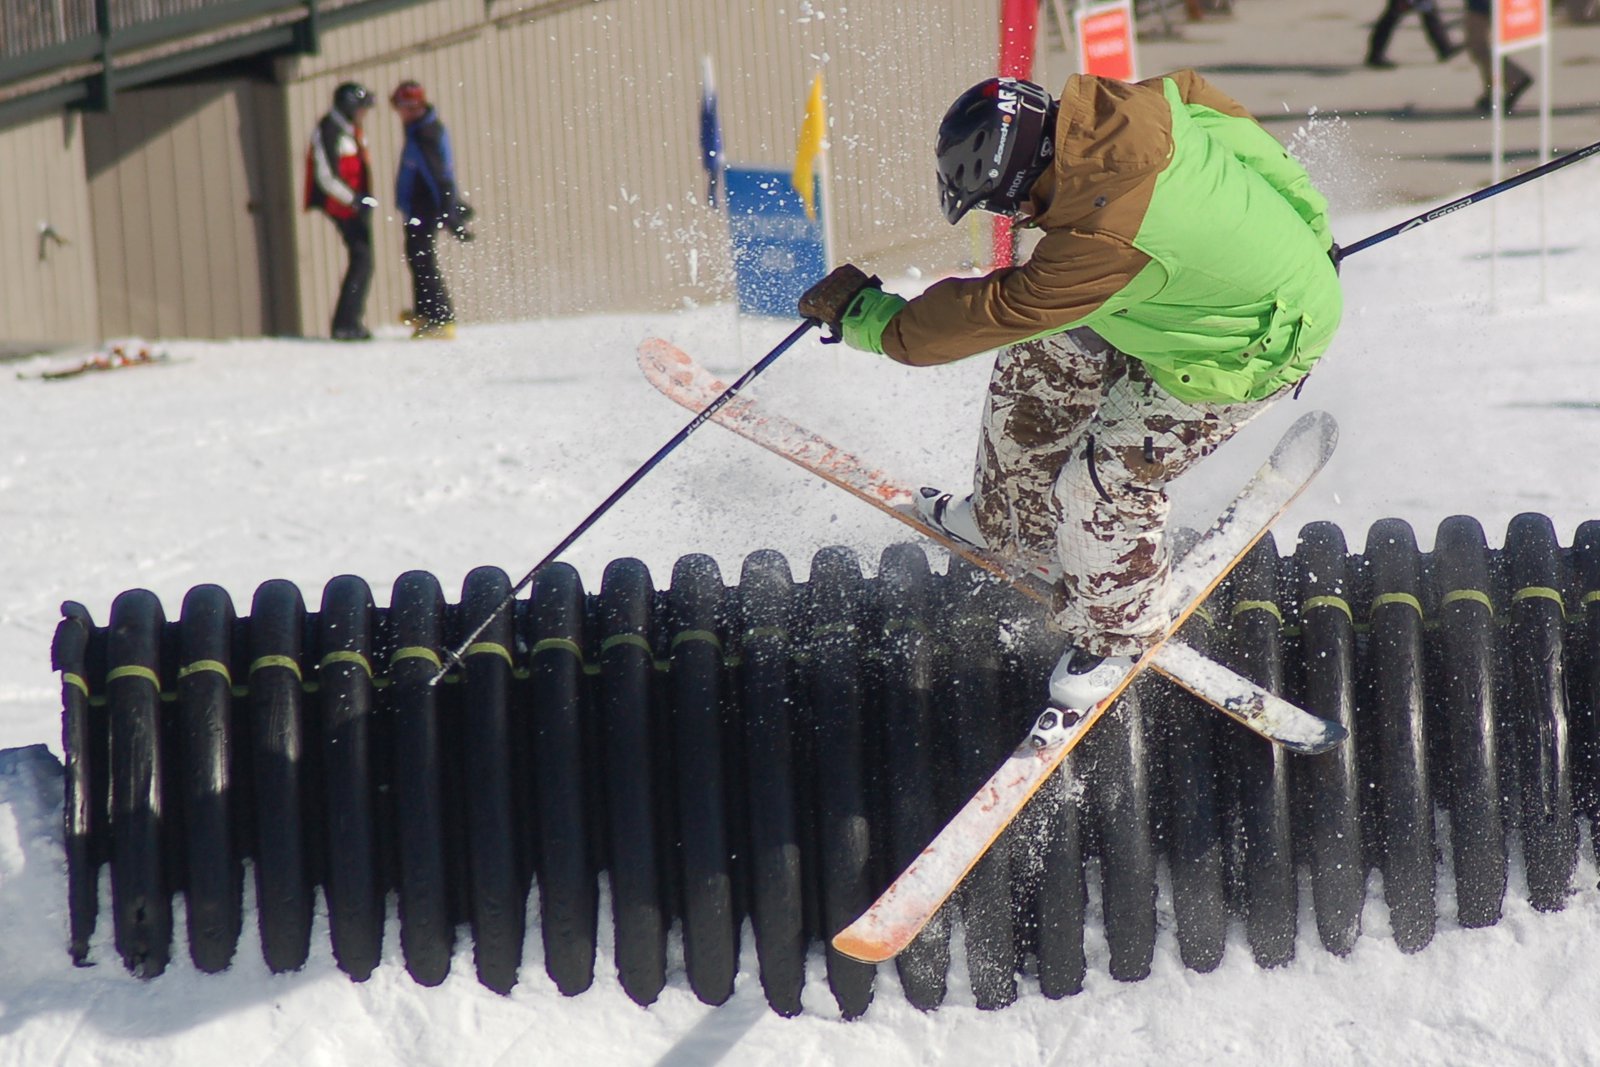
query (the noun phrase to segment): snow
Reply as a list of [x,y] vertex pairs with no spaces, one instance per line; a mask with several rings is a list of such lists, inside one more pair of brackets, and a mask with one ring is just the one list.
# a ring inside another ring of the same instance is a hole
[[[605,950],[591,991],[567,1000],[544,974],[538,937],[529,937],[519,985],[505,998],[477,985],[465,931],[449,981],[425,990],[403,972],[392,916],[381,968],[360,985],[335,970],[322,915],[309,964],[298,974],[269,975],[248,922],[233,969],[215,978],[196,974],[180,944],[166,976],[140,983],[120,968],[103,913],[88,969],[68,961],[59,801],[26,758],[0,758],[0,1065],[421,1064],[610,1063],[1132,1064],[1174,1060],[1252,1067],[1286,1062],[1535,1065],[1592,1062],[1600,1055],[1600,895],[1587,832],[1573,896],[1560,914],[1534,913],[1516,864],[1502,922],[1485,931],[1458,926],[1448,865],[1441,875],[1439,935],[1411,956],[1395,947],[1375,875],[1357,949],[1343,960],[1321,949],[1307,911],[1293,963],[1264,972],[1236,928],[1220,969],[1201,976],[1180,965],[1166,890],[1152,976],[1127,985],[1108,977],[1105,941],[1091,922],[1088,986],[1079,997],[1050,1002],[1025,978],[1019,1004],[1002,1012],[978,1012],[958,963],[946,1007],[926,1015],[907,1006],[887,966],[865,1019],[841,1022],[814,953],[803,1017],[785,1021],[764,1006],[747,933],[735,998],[715,1010],[695,1001],[679,967],[657,1005],[643,1010],[624,997]],[[59,755],[59,686],[48,661],[60,601],[80,600],[102,626],[117,592],[145,586],[175,615],[187,588],[215,581],[246,611],[255,586],[272,577],[292,579],[315,607],[323,583],[342,572],[367,577],[380,604],[407,568],[432,570],[451,592],[474,565],[496,564],[518,578],[688,420],[637,374],[633,350],[651,334],[674,341],[731,379],[783,337],[793,322],[740,320],[725,306],[669,314],[601,316],[462,328],[456,343],[410,343],[395,329],[369,345],[254,340],[167,343],[175,362],[53,383],[0,379],[0,749],[44,743]],[[1282,546],[1305,521],[1334,520],[1359,551],[1371,522],[1390,515],[1412,522],[1425,548],[1442,517],[1473,514],[1499,545],[1510,517],[1527,510],[1550,515],[1564,545],[1579,522],[1600,516],[1600,477],[1594,461],[1600,398],[1592,324],[1600,310],[1600,217],[1593,211],[1595,164],[1587,162],[1368,250],[1346,262],[1347,322],[1299,400],[1281,404],[1181,487],[1178,515],[1204,518],[1268,449],[1278,429],[1310,405],[1333,411],[1344,428],[1339,454],[1279,531]],[[713,554],[730,583],[750,550],[779,548],[803,577],[813,552],[832,543],[853,546],[869,564],[905,532],[896,523],[714,426],[704,426],[566,553],[592,589],[610,559],[635,555],[664,583],[674,560],[693,551]],[[806,339],[752,386],[798,420],[908,478],[957,487],[967,478],[988,359],[915,371]],[[1421,210],[1414,205],[1335,220],[1346,242]],[[1547,299],[1540,300],[1539,213],[1543,197],[1552,226]],[[1491,296],[1490,216],[1501,237]]]

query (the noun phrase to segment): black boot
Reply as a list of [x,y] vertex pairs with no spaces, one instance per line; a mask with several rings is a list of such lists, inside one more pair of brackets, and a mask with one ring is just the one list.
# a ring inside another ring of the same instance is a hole
[[1413,4],[1423,23],[1426,35],[1439,61],[1444,62],[1452,58],[1464,48],[1464,44],[1453,44],[1447,29],[1434,0],[1427,0]]
[[1372,27],[1365,63],[1368,67],[1378,69],[1392,69],[1397,65],[1385,56],[1395,27],[1398,22],[1400,15],[1391,4],[1379,17]]

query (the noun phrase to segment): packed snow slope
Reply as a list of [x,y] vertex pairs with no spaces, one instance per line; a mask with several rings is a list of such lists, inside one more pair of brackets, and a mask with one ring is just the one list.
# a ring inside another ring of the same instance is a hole
[[[384,966],[362,985],[335,970],[322,919],[310,964],[299,974],[269,975],[250,927],[228,974],[201,977],[179,949],[167,975],[144,984],[123,973],[103,918],[89,969],[67,961],[59,799],[0,763],[0,1064],[340,1065],[792,1063],[902,1065],[1224,1062],[1240,1067],[1293,1062],[1542,1065],[1600,1060],[1600,901],[1587,826],[1575,890],[1564,912],[1536,915],[1526,903],[1518,866],[1499,926],[1468,931],[1455,924],[1449,871],[1441,879],[1442,925],[1432,947],[1409,957],[1395,948],[1375,878],[1359,946],[1344,960],[1326,954],[1306,920],[1295,963],[1259,971],[1238,931],[1218,972],[1196,975],[1179,963],[1167,897],[1152,977],[1136,984],[1114,983],[1092,921],[1088,986],[1079,997],[1049,1002],[1028,985],[1013,1009],[977,1012],[958,965],[946,1007],[929,1015],[907,1007],[887,966],[866,1019],[841,1022],[815,956],[804,1017],[784,1021],[764,1006],[748,938],[736,997],[715,1010],[696,1002],[680,975],[648,1011],[624,998],[605,952],[592,991],[564,1000],[544,973],[537,938],[529,937],[520,984],[505,998],[476,984],[464,931],[452,977],[439,989],[421,989],[403,971],[391,922]],[[634,348],[647,335],[666,336],[730,378],[760,358],[794,323],[741,320],[726,306],[657,315],[605,316],[463,328],[456,343],[171,342],[174,363],[49,383],[0,377],[0,748],[45,743],[59,755],[58,688],[48,649],[62,600],[81,600],[102,625],[118,591],[146,586],[175,614],[187,588],[219,582],[242,607],[263,580],[290,578],[314,605],[331,576],[359,573],[386,604],[393,578],[412,567],[430,570],[452,591],[471,567],[492,563],[519,577],[687,420],[636,372]],[[1283,547],[1308,520],[1335,520],[1358,551],[1373,520],[1394,515],[1412,521],[1425,548],[1445,516],[1476,515],[1498,545],[1511,516],[1528,510],[1550,515],[1564,544],[1580,521],[1600,517],[1600,355],[1593,340],[1600,313],[1600,216],[1594,211],[1595,163],[1581,164],[1541,181],[1551,220],[1547,299],[1541,299],[1536,185],[1384,243],[1345,263],[1348,315],[1340,336],[1297,400],[1285,402],[1179,487],[1179,515],[1204,521],[1298,411],[1315,405],[1338,415],[1344,436],[1331,466],[1279,530]],[[710,552],[730,582],[750,550],[781,549],[802,577],[819,547],[848,544],[871,566],[903,527],[714,426],[702,428],[566,554],[593,589],[610,559],[637,556],[662,580],[682,554]],[[766,401],[908,479],[959,488],[967,480],[989,358],[920,371],[807,339],[753,386]],[[1412,214],[1402,209],[1336,221],[1348,241]],[[1491,272],[1491,212],[1502,250]]]

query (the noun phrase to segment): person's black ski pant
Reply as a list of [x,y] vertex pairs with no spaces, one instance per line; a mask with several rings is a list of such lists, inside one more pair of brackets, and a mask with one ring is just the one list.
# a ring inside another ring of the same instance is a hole
[[1395,28],[1406,13],[1414,9],[1422,20],[1426,34],[1435,53],[1441,60],[1451,53],[1453,48],[1448,31],[1438,10],[1435,0],[1389,0],[1383,12],[1373,26],[1369,40],[1368,61],[1384,61],[1387,57],[1387,50]]
[[437,240],[442,231],[432,219],[424,219],[418,224],[408,224],[405,229],[405,256],[412,275],[413,287],[413,309],[415,318],[420,322],[440,324],[454,321],[453,308],[437,260]]
[[348,253],[348,266],[341,285],[331,327],[335,335],[363,332],[364,310],[374,269],[374,261],[370,217],[362,213],[348,219],[334,219]]

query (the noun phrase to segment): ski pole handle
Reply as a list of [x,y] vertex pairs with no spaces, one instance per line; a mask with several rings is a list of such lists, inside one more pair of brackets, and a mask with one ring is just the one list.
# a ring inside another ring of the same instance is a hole
[[820,320],[808,317],[782,341],[694,417],[690,422],[634,472],[538,563],[525,574],[513,588],[455,648],[446,652],[443,662],[428,684],[435,685],[454,667],[462,666],[464,653],[500,614],[513,603],[517,595],[532,583],[538,572],[555,560],[670,453],[810,330],[821,326]]
[[1600,142],[1596,142],[1523,173],[1484,188],[1383,230],[1348,246],[1340,246],[1340,260],[1371,246],[1477,203],[1596,154],[1600,152]]

